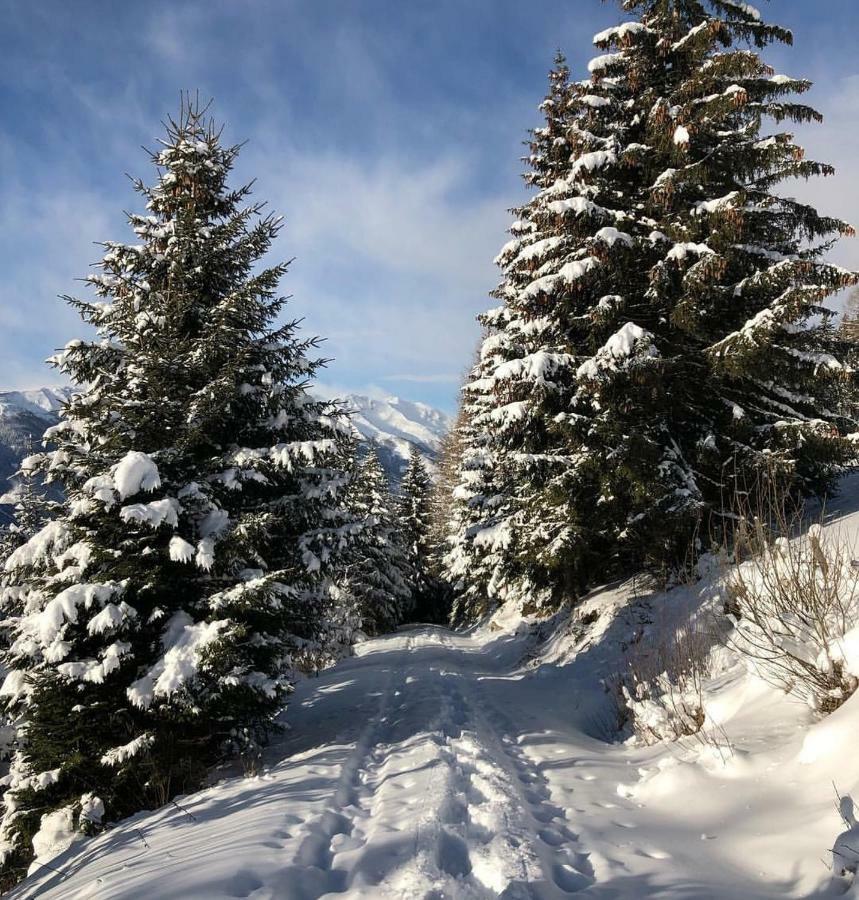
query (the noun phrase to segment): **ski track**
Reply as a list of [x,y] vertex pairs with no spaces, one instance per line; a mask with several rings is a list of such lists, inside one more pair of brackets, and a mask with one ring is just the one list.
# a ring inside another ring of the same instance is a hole
[[[709,747],[610,745],[603,738],[607,698],[599,679],[617,669],[616,643],[608,631],[567,658],[567,645],[549,645],[537,654],[529,632],[485,629],[465,635],[434,626],[416,626],[360,644],[340,665],[299,683],[285,718],[285,732],[267,750],[265,771],[251,777],[233,777],[235,769],[223,770],[221,782],[151,812],[140,813],[60,853],[9,893],[10,900],[217,900],[230,897],[260,900],[562,900],[579,896],[609,900],[660,897],[684,900],[772,900],[777,898],[844,896],[849,884],[837,875],[825,885],[817,864],[842,824],[830,798],[834,775],[844,795],[859,796],[855,783],[855,701],[810,727],[807,712],[735,667],[720,674],[710,694],[736,734],[729,759],[715,759]],[[600,600],[623,599],[620,591]]]
[[407,636],[402,653],[406,657],[429,646],[432,656],[427,665],[392,666],[375,715],[356,740],[355,749],[342,765],[333,800],[321,816],[306,824],[307,831],[285,873],[295,875],[317,873],[315,889],[301,894],[303,900],[337,896],[422,898],[426,900],[554,900],[579,894],[594,883],[594,872],[576,834],[567,826],[567,812],[552,802],[548,780],[518,743],[512,722],[469,685],[471,678],[455,665],[463,654],[443,632],[430,632],[433,641],[424,644],[420,634]]

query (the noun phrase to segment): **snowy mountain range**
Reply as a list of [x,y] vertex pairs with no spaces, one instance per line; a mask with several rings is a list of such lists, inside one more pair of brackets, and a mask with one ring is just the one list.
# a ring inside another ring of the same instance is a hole
[[412,447],[416,447],[433,470],[438,457],[442,440],[452,424],[451,417],[439,410],[422,403],[404,400],[396,397],[389,397],[382,399],[353,394],[344,398],[351,412],[353,424],[364,440],[371,442],[376,446],[383,466],[393,484],[397,485],[404,472]]
[[0,503],[9,485],[8,479],[16,470],[21,459],[38,446],[45,430],[56,422],[59,409],[72,392],[68,387],[48,387],[34,390],[0,392]]
[[[381,399],[352,393],[344,398],[355,426],[362,438],[376,446],[384,468],[393,485],[397,485],[404,471],[412,446],[416,446],[432,469],[439,453],[441,441],[451,424],[451,418],[443,412],[425,404],[389,397]],[[21,459],[38,446],[45,429],[56,423],[59,409],[73,391],[67,387],[46,387],[33,390],[0,392],[0,496],[6,490],[9,478],[16,470]]]

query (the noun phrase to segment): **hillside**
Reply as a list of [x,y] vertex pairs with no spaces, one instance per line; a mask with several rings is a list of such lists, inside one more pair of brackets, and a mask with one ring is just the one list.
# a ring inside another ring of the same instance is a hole
[[0,392],[0,502],[8,487],[8,479],[16,470],[21,459],[34,448],[38,448],[42,436],[46,429],[57,422],[57,411],[71,392],[68,388],[46,388],[33,390]]

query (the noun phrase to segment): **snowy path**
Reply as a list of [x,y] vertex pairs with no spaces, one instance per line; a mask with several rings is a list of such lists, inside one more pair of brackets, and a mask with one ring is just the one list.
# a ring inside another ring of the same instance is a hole
[[[738,822],[729,775],[708,782],[715,798],[698,807],[694,799],[701,782],[670,782],[677,795],[668,805],[648,783],[665,749],[632,750],[587,736],[605,699],[595,675],[606,660],[584,651],[566,670],[544,664],[530,670],[521,665],[528,641],[505,634],[462,635],[423,625],[358,646],[356,657],[299,686],[288,714],[289,732],[270,749],[269,770],[263,777],[230,779],[173,806],[126,821],[96,840],[83,843],[52,862],[66,877],[47,870],[23,884],[12,896],[58,898],[253,898],[379,900],[557,900],[572,897],[768,898],[798,896],[790,872],[766,871],[755,849],[764,825],[756,815],[757,796],[771,803],[775,786],[758,778],[743,800],[748,815]],[[742,843],[717,840],[731,833]]]
[[[471,689],[473,647],[469,641],[438,629],[426,629],[369,645],[362,657],[365,665],[379,657],[385,671],[376,709],[342,767],[333,803],[317,821],[308,824],[309,833],[299,847],[291,872],[300,883],[307,867],[326,873],[320,895],[346,893],[351,897],[552,898],[567,896],[593,883],[592,872],[585,855],[576,850],[574,835],[563,824],[563,811],[552,805],[545,779],[517,746],[505,718],[481,695]],[[320,896],[297,891],[295,897]]]

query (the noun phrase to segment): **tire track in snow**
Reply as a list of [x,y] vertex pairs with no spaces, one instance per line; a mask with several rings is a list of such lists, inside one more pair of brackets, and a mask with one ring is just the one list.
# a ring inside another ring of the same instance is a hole
[[[376,765],[367,771],[366,789],[363,801],[366,849],[356,855],[349,881],[355,897],[420,898],[424,900],[493,900],[499,895],[488,891],[471,877],[470,849],[462,828],[461,802],[457,799],[464,786],[465,777],[449,747],[468,722],[464,710],[451,702],[431,664],[428,668],[417,665],[405,673],[402,691],[395,692],[403,719],[398,721],[394,712],[374,754]],[[427,641],[430,650],[439,647],[439,640]]]
[[[393,663],[375,715],[365,728],[341,771],[333,804],[318,821],[296,856],[296,864],[323,872],[326,876],[312,894],[302,893],[302,900],[343,893],[356,897],[429,897],[443,885],[441,897],[462,900],[490,900],[485,892],[473,893],[462,879],[468,875],[467,855],[452,836],[438,829],[438,786],[447,785],[452,777],[438,736],[453,726],[437,679],[427,677],[420,665],[399,666]],[[403,660],[419,643],[419,636],[407,637]],[[414,788],[424,778],[423,796],[415,796]],[[402,827],[395,827],[396,809],[401,809]],[[407,885],[397,891],[396,882]]]
[[585,891],[595,883],[595,873],[586,853],[580,849],[577,835],[568,828],[565,810],[552,802],[549,782],[538,767],[529,758],[515,737],[515,728],[511,720],[486,700],[482,690],[472,703],[478,710],[487,738],[498,759],[507,759],[508,770],[518,785],[516,792],[536,825],[533,831],[534,848],[541,861],[549,891],[544,895],[572,895]]
[[346,893],[362,900],[393,897],[420,900],[557,900],[586,889],[595,881],[585,853],[579,852],[575,835],[566,828],[564,811],[552,804],[547,780],[515,741],[512,723],[469,687],[471,674],[450,666],[462,662],[457,646],[435,634],[425,641],[420,633],[405,639],[401,659],[392,659],[376,711],[341,767],[332,802],[314,822],[296,854],[295,867],[319,875],[312,891],[302,890],[301,900]]
[[460,692],[453,687],[452,676],[439,667],[453,648],[434,634],[433,640],[411,644],[421,650],[442,651],[430,660],[419,661],[402,674],[401,690],[393,691],[382,727],[375,733],[376,744],[360,774],[357,805],[361,813],[353,830],[354,842],[336,859],[349,873],[337,892],[348,890],[350,897],[370,898],[391,897],[427,900],[531,900],[537,896],[527,885],[541,877],[539,862],[525,838],[510,838],[520,815],[509,777],[491,761],[478,740],[473,710]]
[[[359,774],[358,803],[360,825],[356,825],[354,845],[345,849],[344,860],[349,869],[348,886],[359,896],[377,897],[383,894],[378,888],[394,873],[399,880],[431,881],[422,870],[423,856],[437,857],[432,840],[421,839],[421,817],[435,819],[431,795],[446,773],[437,771],[443,761],[437,744],[425,730],[441,727],[441,698],[438,691],[427,691],[412,674],[413,668],[401,673],[401,687],[390,694],[388,712],[378,730],[365,767]],[[415,731],[414,712],[428,707],[429,719],[421,719],[422,729]],[[411,650],[415,642],[411,637],[405,648]],[[416,874],[403,874],[403,870],[418,870]]]
[[311,896],[318,897],[328,893],[342,893],[348,888],[349,871],[333,866],[335,857],[348,843],[354,832],[356,820],[362,813],[360,805],[360,786],[367,778],[366,773],[373,751],[385,726],[388,711],[392,700],[395,671],[392,665],[380,694],[376,712],[361,732],[353,749],[341,766],[331,804],[317,820],[307,825],[308,834],[298,848],[293,865],[306,869],[317,869],[322,875],[318,889]]
[[451,726],[445,735],[445,753],[454,777],[454,788],[441,820],[447,824],[448,848],[455,839],[460,858],[466,860],[471,882],[483,896],[508,900],[530,900],[536,896],[534,889],[542,874],[539,860],[532,848],[534,835],[522,814],[513,780],[496,761],[491,747],[487,747],[479,716],[467,697],[456,684],[459,674],[442,673],[444,698]]

